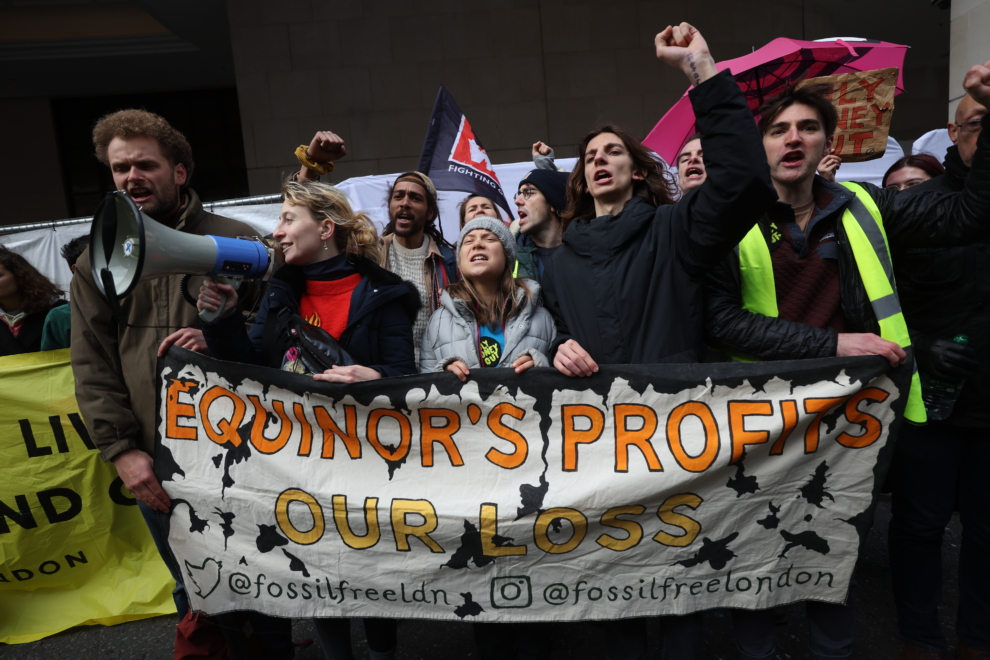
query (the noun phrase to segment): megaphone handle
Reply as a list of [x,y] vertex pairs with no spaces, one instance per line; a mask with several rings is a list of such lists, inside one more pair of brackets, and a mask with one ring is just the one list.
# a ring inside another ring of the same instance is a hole
[[[220,297],[220,301],[216,311],[202,310],[198,312],[199,317],[206,323],[212,323],[224,313],[224,308],[227,301],[227,295],[222,291],[217,291]],[[235,290],[238,289],[242,279],[238,277],[213,276],[215,282],[232,286]]]

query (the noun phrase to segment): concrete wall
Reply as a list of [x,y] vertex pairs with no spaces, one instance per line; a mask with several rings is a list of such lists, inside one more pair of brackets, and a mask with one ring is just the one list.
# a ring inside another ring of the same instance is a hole
[[971,66],[990,61],[990,0],[953,0],[951,8],[951,41],[948,98],[949,104],[947,121],[954,121],[955,110],[961,98],[965,93],[962,84],[965,74]]
[[684,75],[655,60],[654,35],[673,20],[690,22],[702,29],[717,60],[735,58],[780,36],[810,39],[839,36],[863,36],[912,45],[905,71],[909,93],[899,97],[894,124],[895,138],[912,139],[943,123],[947,68],[949,13],[923,3],[905,14],[892,15],[889,5],[872,9],[857,0],[702,0],[690,3],[558,0],[495,0],[484,2],[389,0],[236,0],[227,3],[251,194],[277,192],[282,177],[297,167],[292,151],[319,130],[334,130],[347,140],[351,154],[339,164],[333,180],[362,175],[402,171],[415,167],[437,88],[444,83],[470,120],[494,162],[528,160],[533,141],[546,140],[563,156],[573,156],[576,143],[593,125],[610,120],[643,137],[688,87]]
[[0,198],[3,202],[0,212],[0,226],[60,219],[67,217],[67,208],[49,100],[45,98],[19,98],[0,100],[0,153],[6,155],[0,161]]

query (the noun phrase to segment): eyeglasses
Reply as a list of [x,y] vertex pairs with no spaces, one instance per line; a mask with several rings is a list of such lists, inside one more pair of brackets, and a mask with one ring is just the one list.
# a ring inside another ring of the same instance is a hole
[[539,192],[536,188],[532,187],[528,187],[519,190],[516,197],[521,196],[526,200],[529,200],[533,195]]
[[955,124],[959,131],[966,134],[980,133],[982,126],[982,116],[962,123]]

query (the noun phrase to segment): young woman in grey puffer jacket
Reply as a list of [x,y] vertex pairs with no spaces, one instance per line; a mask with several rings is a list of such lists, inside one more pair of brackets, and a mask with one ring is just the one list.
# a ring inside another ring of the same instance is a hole
[[518,374],[534,366],[549,366],[547,354],[556,332],[552,317],[539,303],[540,285],[531,280],[516,280],[512,276],[516,255],[516,246],[510,231],[502,221],[488,217],[478,217],[464,225],[457,244],[458,263],[463,279],[445,288],[441,297],[442,307],[433,314],[422,341],[420,356],[420,373],[452,371],[464,382],[473,368],[498,367],[513,368]]

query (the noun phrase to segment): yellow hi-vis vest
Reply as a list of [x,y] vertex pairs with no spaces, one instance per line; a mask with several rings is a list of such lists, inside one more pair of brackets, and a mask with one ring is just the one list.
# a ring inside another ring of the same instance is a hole
[[[879,322],[882,338],[906,348],[912,344],[896,292],[888,242],[883,228],[881,214],[872,197],[858,184],[847,182],[841,184],[856,195],[841,216],[841,220],[873,310]],[[756,224],[739,244],[739,253],[743,306],[748,311],[772,317],[778,317],[775,283],[770,251],[760,226]],[[920,378],[915,364],[905,411],[905,419],[918,424],[927,423],[927,416],[921,394]],[[752,359],[733,355],[740,362]]]

